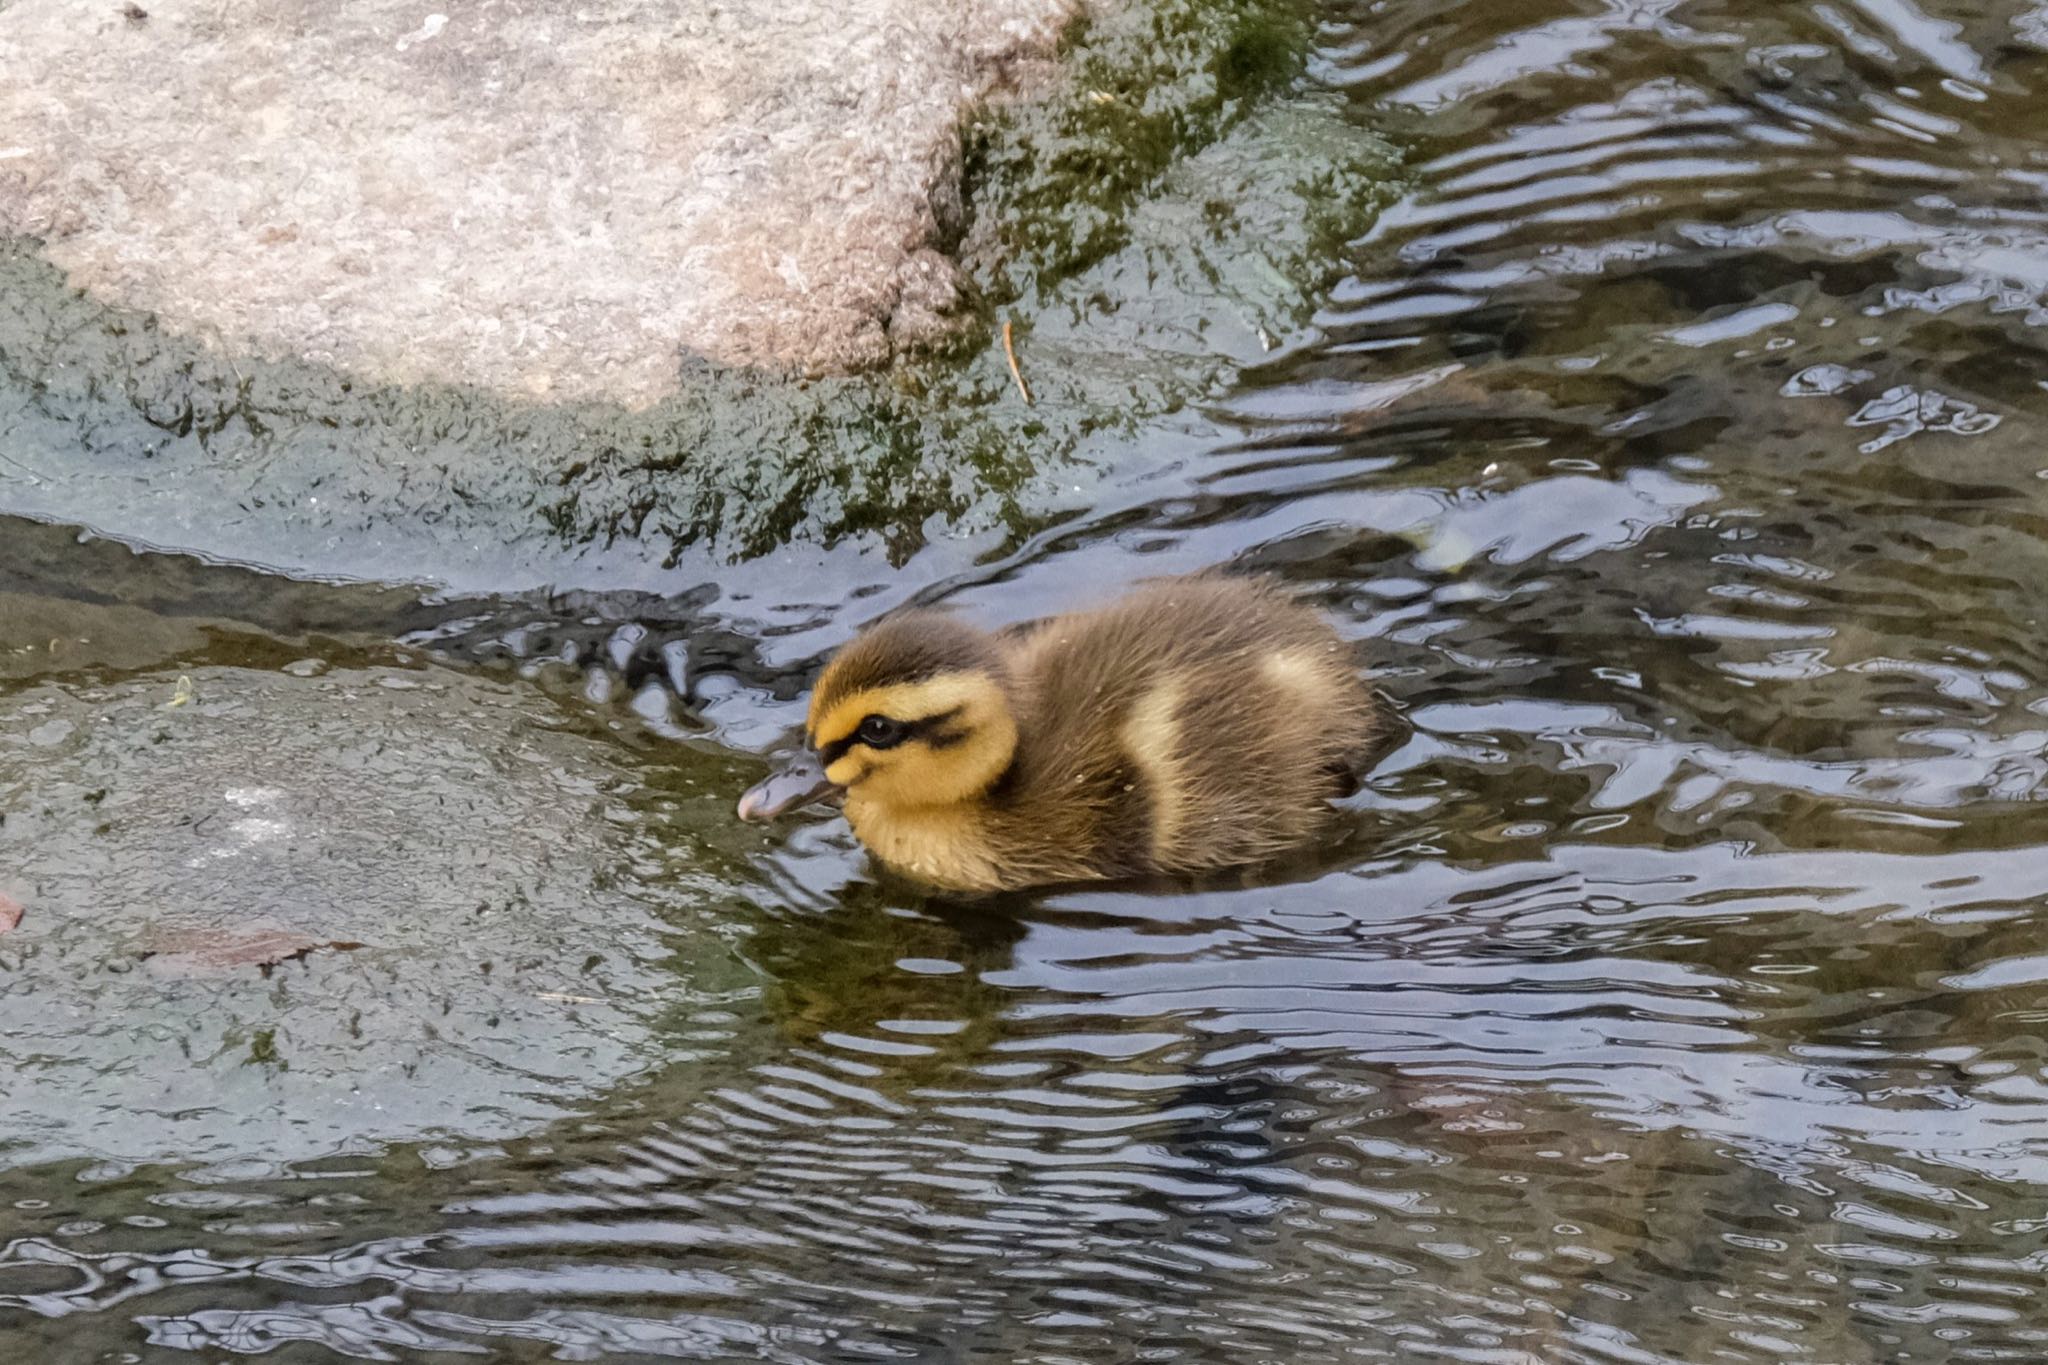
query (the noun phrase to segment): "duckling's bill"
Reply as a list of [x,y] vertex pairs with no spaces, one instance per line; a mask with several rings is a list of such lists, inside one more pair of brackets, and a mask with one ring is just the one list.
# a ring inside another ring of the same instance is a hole
[[805,752],[788,766],[753,786],[741,798],[736,812],[742,821],[761,822],[772,820],[790,811],[843,794],[843,789],[826,777],[815,756]]

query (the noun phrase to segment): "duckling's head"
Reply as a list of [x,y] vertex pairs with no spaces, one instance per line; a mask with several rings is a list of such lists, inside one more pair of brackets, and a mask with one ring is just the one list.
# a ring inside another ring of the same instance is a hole
[[742,818],[765,819],[838,790],[845,793],[851,814],[860,805],[902,809],[941,806],[973,800],[988,790],[1009,767],[1015,755],[1018,732],[1002,653],[991,636],[940,611],[919,610],[893,614],[861,634],[831,660],[813,689],[805,737],[823,770],[824,782],[772,796],[769,780],[748,793],[739,807]]

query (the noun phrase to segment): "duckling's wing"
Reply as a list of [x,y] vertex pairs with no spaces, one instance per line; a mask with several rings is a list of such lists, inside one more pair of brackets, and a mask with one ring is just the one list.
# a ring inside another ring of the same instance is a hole
[[1046,625],[1050,618],[1037,618],[1000,627],[992,632],[993,637],[1005,648],[1026,642]]

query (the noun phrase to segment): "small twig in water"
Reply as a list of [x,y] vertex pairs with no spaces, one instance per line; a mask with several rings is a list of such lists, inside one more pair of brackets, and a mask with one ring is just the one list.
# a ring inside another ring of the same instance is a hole
[[1032,405],[1033,396],[1021,373],[1014,349],[1012,336],[1013,326],[1011,321],[1007,320],[1002,325],[1002,335],[1003,347],[1010,371],[1027,406]]

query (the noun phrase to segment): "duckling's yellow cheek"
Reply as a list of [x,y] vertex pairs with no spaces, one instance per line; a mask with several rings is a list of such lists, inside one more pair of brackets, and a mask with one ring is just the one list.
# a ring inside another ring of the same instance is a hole
[[825,769],[825,774],[828,779],[842,788],[850,788],[868,774],[870,766],[864,758],[849,754],[841,758]]
[[912,746],[877,756],[860,771],[863,792],[871,801],[910,805],[921,804],[930,799],[931,785],[934,778],[933,761],[928,752]]
[[877,859],[904,873],[940,886],[964,890],[991,890],[1003,884],[1000,872],[985,843],[971,811],[955,807],[904,806],[867,801],[850,794],[845,812],[855,834]]

